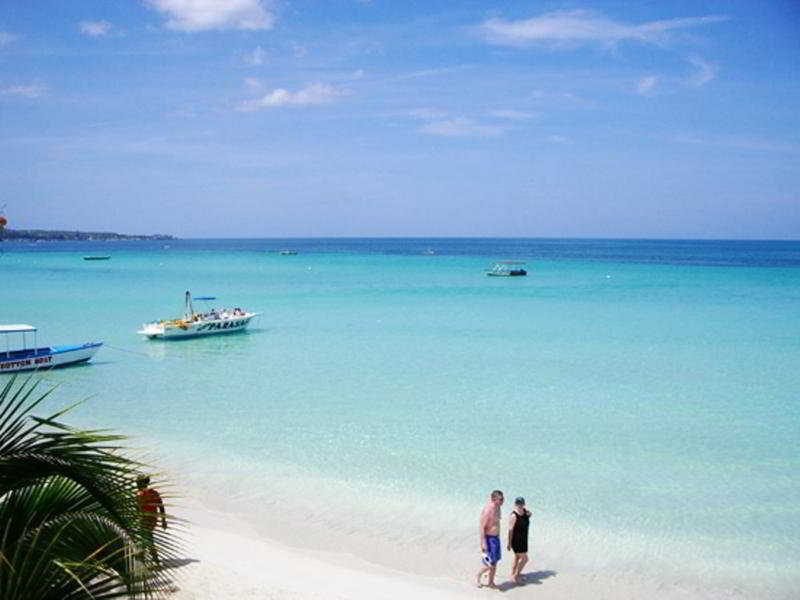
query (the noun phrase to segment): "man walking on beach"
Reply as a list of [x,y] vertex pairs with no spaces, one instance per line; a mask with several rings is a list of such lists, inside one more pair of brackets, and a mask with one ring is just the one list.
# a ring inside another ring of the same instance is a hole
[[501,490],[494,490],[490,495],[488,503],[483,509],[480,516],[480,535],[483,566],[477,575],[477,587],[483,587],[481,579],[484,573],[488,572],[488,587],[496,589],[495,578],[497,564],[501,558],[501,549],[499,536],[500,530],[500,520],[501,516],[500,509],[505,499]]
[[158,520],[157,512],[160,512],[162,527],[165,531],[167,527],[164,505],[160,495],[156,490],[150,487],[150,478],[146,475],[139,475],[137,478],[137,501],[145,535],[149,544],[150,553],[155,563],[159,565],[159,560],[154,542],[153,533]]

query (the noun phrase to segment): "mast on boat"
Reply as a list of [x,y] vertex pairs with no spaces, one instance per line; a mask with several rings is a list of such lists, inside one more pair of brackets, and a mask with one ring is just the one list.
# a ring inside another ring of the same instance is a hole
[[191,295],[190,291],[186,291],[185,296],[185,320],[191,321],[194,316],[194,312],[193,308]]

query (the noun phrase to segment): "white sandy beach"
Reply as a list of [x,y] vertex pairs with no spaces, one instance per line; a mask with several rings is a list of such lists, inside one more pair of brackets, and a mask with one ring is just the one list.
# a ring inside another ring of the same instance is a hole
[[[314,551],[291,547],[279,542],[253,536],[247,524],[227,515],[213,511],[195,503],[178,511],[190,524],[185,535],[186,557],[177,562],[174,572],[178,589],[172,596],[176,600],[217,600],[224,598],[287,600],[367,600],[409,598],[448,600],[494,597],[499,592],[514,598],[533,598],[558,600],[577,599],[632,599],[691,600],[705,598],[752,598],[741,591],[733,590],[709,592],[635,580],[610,573],[574,573],[549,566],[541,571],[534,560],[527,573],[528,583],[522,587],[509,583],[510,560],[507,555],[498,570],[499,590],[477,589],[467,576],[462,580],[448,574],[438,578],[387,569],[351,555]],[[469,567],[478,570],[477,557],[474,565],[465,565],[465,576]]]

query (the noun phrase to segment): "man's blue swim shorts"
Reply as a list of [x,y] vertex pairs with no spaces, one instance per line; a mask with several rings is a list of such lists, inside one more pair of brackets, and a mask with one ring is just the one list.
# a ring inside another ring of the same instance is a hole
[[499,536],[485,535],[486,545],[486,552],[483,558],[483,563],[488,566],[496,565],[501,560],[501,548]]

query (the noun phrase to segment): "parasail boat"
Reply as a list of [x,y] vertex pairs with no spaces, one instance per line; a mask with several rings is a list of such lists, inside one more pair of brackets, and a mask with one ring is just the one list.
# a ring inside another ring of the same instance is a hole
[[[11,325],[0,325],[0,332],[6,340],[4,352],[0,349],[0,373],[4,373],[45,368],[66,366],[87,361],[92,358],[101,346],[103,342],[89,342],[78,345],[38,346],[36,336],[37,328],[33,326],[24,324],[13,324]],[[18,333],[22,335],[22,348],[13,350],[10,347],[9,334]],[[27,348],[27,337],[28,333],[33,333],[33,347]]]
[[[246,329],[251,319],[259,314],[246,311],[240,308],[215,308],[205,312],[198,312],[194,311],[191,293],[188,290],[185,294],[185,308],[184,315],[178,318],[151,322],[143,325],[142,329],[137,332],[151,339],[174,339],[225,333],[230,333]],[[199,297],[195,300],[215,300],[215,297]]]
[[4,216],[5,204],[0,207],[0,241],[3,241],[3,232],[6,227],[8,223],[8,219]]

